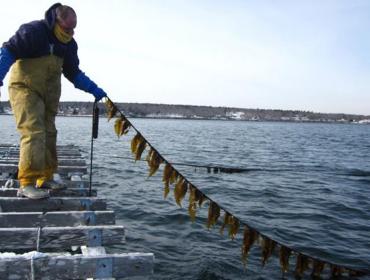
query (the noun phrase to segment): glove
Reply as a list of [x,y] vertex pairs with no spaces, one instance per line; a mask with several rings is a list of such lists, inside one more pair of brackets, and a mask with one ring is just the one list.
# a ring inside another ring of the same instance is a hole
[[107,97],[107,95],[101,88],[97,87],[96,89],[91,92],[95,98],[97,102],[98,101],[100,100],[104,97]]

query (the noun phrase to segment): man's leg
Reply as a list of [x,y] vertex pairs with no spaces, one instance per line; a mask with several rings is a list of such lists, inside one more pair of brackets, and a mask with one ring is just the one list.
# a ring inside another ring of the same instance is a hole
[[[43,101],[37,93],[23,85],[9,86],[9,93],[10,101],[16,122],[17,129],[21,135],[20,144],[19,166],[18,177],[21,187],[33,187],[35,187],[36,179],[43,174],[45,167],[45,124],[44,120],[45,116],[45,107]],[[31,193],[32,198],[39,198],[46,197],[47,193]],[[29,188],[27,189],[33,191],[33,188]]]
[[53,180],[53,175],[57,170],[57,151],[56,146],[57,132],[55,126],[55,117],[48,115],[45,119],[46,126],[45,151],[45,168],[43,174],[38,178],[37,183],[38,186],[42,186],[45,182]]
[[53,175],[57,170],[58,165],[56,144],[57,140],[57,132],[55,124],[55,120],[58,110],[60,95],[60,84],[57,79],[52,86],[50,83],[50,88],[52,88],[45,96],[45,114],[46,142],[45,165],[45,170],[43,176],[37,180],[37,185],[43,187],[54,189],[56,190],[65,188],[65,185],[53,181]]

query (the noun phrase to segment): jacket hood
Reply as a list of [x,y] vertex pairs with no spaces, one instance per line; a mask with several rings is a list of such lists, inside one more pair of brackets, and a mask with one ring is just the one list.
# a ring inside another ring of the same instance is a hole
[[54,3],[45,13],[45,19],[46,24],[50,30],[52,30],[55,24],[56,18],[56,8],[63,5],[60,3]]

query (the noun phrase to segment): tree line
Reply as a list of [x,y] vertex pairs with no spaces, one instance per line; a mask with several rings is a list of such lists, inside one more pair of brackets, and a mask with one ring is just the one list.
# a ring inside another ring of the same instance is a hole
[[[355,122],[366,119],[370,119],[370,116],[352,114],[318,113],[309,111],[269,109],[252,109],[229,107],[219,107],[205,106],[183,105],[160,104],[142,103],[116,103],[122,112],[129,117],[170,118],[203,119],[238,120],[269,121],[304,121],[327,122]],[[93,108],[93,102],[60,102],[58,114],[62,116],[78,116],[91,115]],[[0,102],[0,113],[12,113],[9,102]],[[99,102],[100,114],[104,115],[106,111],[104,104]]]

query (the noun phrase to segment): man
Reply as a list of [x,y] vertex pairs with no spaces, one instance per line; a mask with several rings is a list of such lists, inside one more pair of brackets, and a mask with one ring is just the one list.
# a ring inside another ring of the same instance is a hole
[[90,93],[98,100],[106,96],[105,92],[86,76],[79,68],[79,60],[77,54],[77,44],[73,37],[77,21],[76,13],[71,7],[56,3],[46,11],[44,20],[39,20],[21,25],[15,35],[5,42],[0,50],[0,87],[6,74],[12,65],[11,75],[9,82],[9,98],[16,121],[17,129],[21,135],[20,142],[20,152],[18,178],[20,183],[19,195],[34,199],[44,198],[49,196],[47,189],[63,189],[64,185],[53,180],[53,174],[57,168],[56,136],[55,117],[57,113],[61,90],[61,73],[77,88]]

